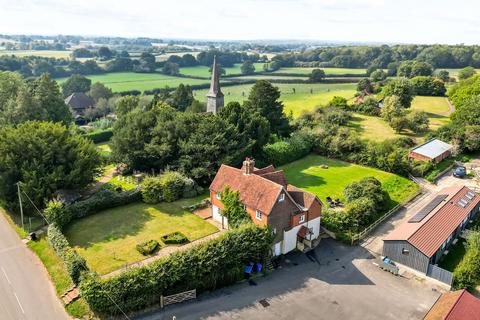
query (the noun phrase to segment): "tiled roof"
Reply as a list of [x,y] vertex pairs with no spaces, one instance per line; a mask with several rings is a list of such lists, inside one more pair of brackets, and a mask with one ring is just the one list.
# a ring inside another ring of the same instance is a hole
[[76,93],[74,93],[69,96],[65,99],[65,103],[70,106],[73,110],[83,110],[94,106],[95,103],[93,99],[88,96],[84,93],[80,92]]
[[242,202],[249,207],[265,214],[269,215],[279,196],[282,190],[286,190],[288,195],[297,208],[297,212],[309,209],[316,197],[312,194],[304,191],[291,185],[288,185],[287,180],[282,170],[276,170],[272,165],[261,169],[255,168],[252,174],[245,174],[245,166],[240,169],[235,168],[222,164],[210,186],[210,190],[214,192],[222,192],[227,185],[233,190],[238,191]]
[[453,146],[440,140],[436,139],[432,139],[421,145],[415,147],[411,149],[411,151],[429,158],[433,159],[439,156],[445,152],[450,150],[454,147]]
[[[465,186],[453,187],[442,189],[438,194],[448,194],[447,198],[430,212],[428,215],[419,222],[406,222],[397,228],[383,239],[385,240],[406,240],[424,254],[428,257],[432,257],[435,253],[453,232],[457,228],[480,201],[480,196]],[[466,206],[462,207],[458,202],[462,198],[468,202]],[[466,197],[467,192],[471,192],[476,195],[472,200]]]
[[480,300],[465,290],[459,290],[457,291],[444,293],[437,301],[425,317],[424,320],[480,320]]

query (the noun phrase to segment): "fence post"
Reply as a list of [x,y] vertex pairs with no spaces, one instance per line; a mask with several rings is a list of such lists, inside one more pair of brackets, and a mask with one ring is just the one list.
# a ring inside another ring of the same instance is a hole
[[160,297],[160,304],[162,310],[164,307],[164,298],[162,294]]

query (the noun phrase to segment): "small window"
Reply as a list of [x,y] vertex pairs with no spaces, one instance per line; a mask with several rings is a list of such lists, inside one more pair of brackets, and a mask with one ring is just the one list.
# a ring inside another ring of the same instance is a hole
[[299,218],[299,223],[301,223],[305,222],[305,215],[301,215]]
[[407,255],[409,254],[409,250],[404,248],[402,250],[402,254]]
[[261,212],[257,210],[256,213],[256,219],[258,220],[262,220],[262,216]]
[[218,191],[216,194],[216,198],[220,200],[221,199],[221,195]]
[[280,202],[284,201],[285,197],[285,194],[283,193],[281,193],[279,197],[279,202]]

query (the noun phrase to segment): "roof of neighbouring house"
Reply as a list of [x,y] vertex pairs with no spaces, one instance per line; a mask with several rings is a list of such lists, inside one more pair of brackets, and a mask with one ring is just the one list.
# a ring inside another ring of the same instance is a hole
[[440,190],[437,194],[430,198],[431,201],[414,215],[410,220],[405,222],[385,237],[383,241],[396,240],[402,240],[407,241],[428,257],[432,257],[435,253],[462,222],[467,218],[469,214],[480,201],[480,196],[472,190],[464,186],[455,186]]
[[65,103],[70,106],[73,110],[77,111],[78,110],[83,110],[94,106],[95,103],[93,99],[85,94],[86,93],[78,92],[72,94],[65,99]]
[[452,292],[447,292],[442,295],[432,307],[423,320],[480,320],[480,300],[465,290],[459,290]]
[[434,138],[422,144],[411,149],[411,151],[429,158],[433,159],[441,155],[447,151],[450,151],[453,147],[453,146],[438,139]]
[[222,164],[210,186],[210,190],[217,192],[222,192],[228,185],[233,191],[238,191],[242,202],[247,206],[268,215],[270,214],[281,192],[284,191],[298,209],[298,211],[303,211],[308,209],[316,198],[315,195],[311,194],[293,186],[287,184],[287,180],[282,170],[276,170],[272,165],[261,169],[254,168],[252,174],[245,174],[245,165],[240,169],[232,167]]

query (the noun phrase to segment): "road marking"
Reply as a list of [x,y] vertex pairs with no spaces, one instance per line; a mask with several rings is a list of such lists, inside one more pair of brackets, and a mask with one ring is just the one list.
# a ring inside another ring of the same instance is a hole
[[21,310],[24,315],[25,313],[25,312],[16,293],[14,291],[14,294],[16,298],[17,302],[20,307]]
[[7,274],[3,267],[2,268],[3,273],[9,284],[10,286],[11,284],[11,283],[8,276],[7,275]]

